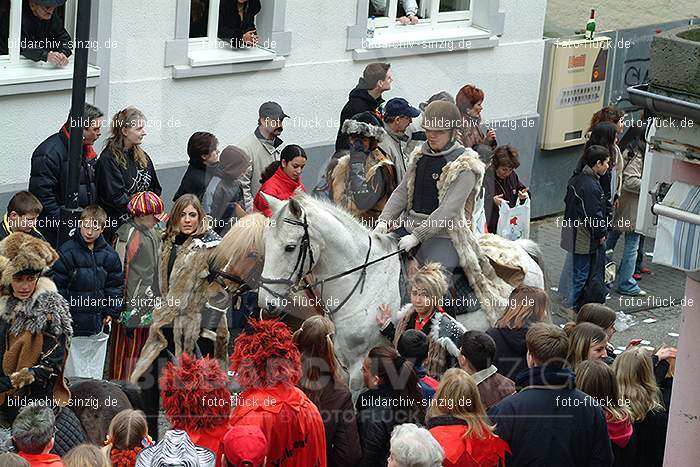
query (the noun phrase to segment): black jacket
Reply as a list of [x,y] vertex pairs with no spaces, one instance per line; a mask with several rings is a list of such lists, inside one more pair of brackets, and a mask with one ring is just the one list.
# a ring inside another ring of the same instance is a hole
[[[248,0],[244,16],[242,21],[238,11],[238,2],[234,1],[221,1],[219,11],[218,37],[223,40],[231,42],[234,47],[237,46],[245,33],[256,29],[254,19],[261,9],[261,4],[260,0]],[[208,19],[205,16],[204,20]]]
[[506,456],[506,465],[510,466],[575,467],[610,467],[613,461],[612,452],[605,419],[601,409],[593,404],[590,397],[575,388],[575,377],[571,370],[559,368],[536,367],[520,374],[515,382],[517,387],[525,387],[520,392],[504,399],[488,411],[491,421],[496,424],[496,433],[507,442],[513,453]]
[[569,181],[567,188],[564,217],[562,222],[561,247],[569,252],[579,254],[589,254],[595,251],[600,244],[600,240],[607,235],[608,227],[608,219],[606,211],[605,195],[600,183],[599,178],[589,166],[584,166],[581,172],[575,173]]
[[237,219],[233,205],[236,203],[243,209],[248,209],[245,203],[243,187],[239,179],[221,178],[220,174],[212,177],[204,195],[203,206],[206,213],[211,216],[211,224],[214,230],[222,236],[225,235]]
[[[55,12],[49,20],[42,20],[33,15],[26,1],[22,14],[21,38],[20,51],[21,55],[35,62],[46,61],[49,51],[57,51],[68,57],[72,54],[71,47],[71,38],[64,26],[64,20]],[[8,53],[9,18],[0,17],[0,56]]]
[[335,151],[346,150],[349,148],[349,139],[347,135],[342,132],[343,123],[355,115],[365,111],[368,111],[376,115],[381,122],[382,118],[381,113],[382,113],[381,106],[384,101],[381,96],[376,99],[370,95],[362,78],[357,86],[350,92],[348,101],[341,110],[340,119],[340,126],[337,135],[335,146]]
[[644,467],[659,467],[663,465],[663,461],[665,449],[666,436],[668,425],[668,414],[666,410],[649,412],[644,420],[633,424],[633,428],[637,443],[636,455],[634,465]]
[[75,336],[89,336],[99,333],[102,328],[104,318],[110,316],[114,319],[119,319],[123,306],[124,280],[120,258],[114,249],[106,243],[105,239],[101,236],[96,240],[92,252],[87,246],[77,230],[73,237],[58,248],[59,259],[53,266],[54,280],[60,294],[69,302]]
[[526,187],[520,181],[514,170],[507,179],[503,180],[497,179],[494,166],[490,165],[486,170],[484,176],[483,185],[485,189],[484,202],[484,206],[488,232],[497,234],[497,228],[499,217],[499,209],[493,200],[496,195],[503,195],[503,199],[508,202],[510,208],[514,207],[518,201],[518,192]]
[[96,170],[97,191],[99,203],[106,211],[110,219],[110,226],[115,230],[128,219],[127,205],[133,195],[139,192],[150,191],[160,195],[162,191],[155,169],[150,157],[146,156],[148,165],[144,168],[140,168],[129,151],[126,155],[126,167],[120,166],[112,153],[106,147],[97,159]]
[[497,367],[498,373],[513,380],[519,373],[527,368],[526,356],[527,352],[525,338],[528,328],[524,327],[515,329],[505,328],[490,328],[486,332],[494,341],[496,345],[496,353],[493,364]]
[[[60,207],[63,203],[63,198],[65,194],[65,183],[68,177],[69,138],[65,135],[65,126],[57,133],[49,137],[38,146],[32,154],[29,187],[29,191],[37,197],[43,206],[43,210],[38,220],[39,229],[51,245],[56,247],[58,240],[58,228],[60,216]],[[97,202],[97,194],[95,168],[97,159],[89,160],[84,153],[81,159],[78,204],[82,208]]]
[[215,172],[215,166],[207,166],[203,163],[190,161],[181,181],[180,185],[173,197],[173,201],[175,201],[181,196],[185,194],[195,194],[202,202],[206,188]]

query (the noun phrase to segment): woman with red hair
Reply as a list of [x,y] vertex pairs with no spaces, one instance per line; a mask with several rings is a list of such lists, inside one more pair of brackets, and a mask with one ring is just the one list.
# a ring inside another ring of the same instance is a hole
[[490,154],[493,149],[497,146],[495,129],[489,128],[484,136],[481,126],[481,113],[483,109],[484,91],[474,86],[469,84],[462,87],[456,96],[456,104],[463,118],[463,124],[458,133],[458,141],[466,148],[471,148],[478,152],[483,160],[485,154]]
[[238,394],[231,421],[232,425],[252,425],[260,428],[268,442],[267,465],[284,465],[288,467],[326,466],[326,443],[323,421],[317,408],[297,385],[302,375],[301,357],[288,328],[283,323],[274,321],[252,321],[250,329],[237,338],[234,353],[231,358],[231,369],[235,374],[235,378],[244,390]]
[[232,406],[231,394],[227,386],[227,376],[220,366],[217,360],[206,357],[197,359],[183,352],[177,364],[170,362],[164,370],[160,379],[161,399],[166,418],[173,429],[185,431],[194,444],[211,450],[216,456],[216,465],[221,467],[221,459],[223,452],[223,437],[230,428],[229,421]]

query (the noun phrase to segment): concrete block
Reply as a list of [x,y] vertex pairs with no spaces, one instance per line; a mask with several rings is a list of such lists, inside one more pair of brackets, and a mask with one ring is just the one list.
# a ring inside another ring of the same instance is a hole
[[650,80],[653,86],[669,89],[688,94],[700,96],[700,27],[692,26],[672,29],[654,37],[651,46]]

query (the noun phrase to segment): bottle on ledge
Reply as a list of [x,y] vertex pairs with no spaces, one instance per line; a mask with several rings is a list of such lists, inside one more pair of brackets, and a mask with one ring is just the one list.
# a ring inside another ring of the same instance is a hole
[[588,40],[593,40],[596,27],[595,16],[595,10],[591,8],[591,12],[589,20],[587,22],[585,32],[585,39]]

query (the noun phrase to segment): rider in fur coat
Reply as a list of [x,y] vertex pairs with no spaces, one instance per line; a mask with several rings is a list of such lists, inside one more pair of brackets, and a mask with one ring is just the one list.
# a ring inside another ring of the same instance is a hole
[[330,196],[335,204],[342,206],[362,221],[374,224],[397,184],[396,169],[390,158],[378,147],[378,143],[385,137],[385,132],[377,118],[369,112],[362,112],[345,121],[342,128],[343,133],[349,135],[350,147],[349,154],[341,155],[335,166],[329,165],[330,178],[329,176]]
[[57,291],[55,284],[48,277],[41,277],[58,258],[56,251],[46,242],[24,233],[13,233],[0,243],[0,364],[0,406],[5,415],[12,420],[21,406],[26,405],[29,400],[39,400],[51,407],[64,407],[69,404],[70,394],[63,377],[63,372],[73,331],[69,305]]
[[478,242],[479,236],[473,224],[473,213],[481,188],[484,172],[484,164],[472,149],[465,149],[456,139],[456,134],[462,120],[458,109],[454,104],[443,101],[435,101],[426,108],[422,126],[426,131],[427,141],[411,155],[405,177],[386,203],[374,232],[382,234],[387,233],[391,226],[401,238],[399,247],[407,251],[417,247],[416,257],[423,264],[434,261],[441,263],[448,273],[454,273],[458,268],[462,269],[488,317],[492,323],[498,318],[512,290],[512,285],[500,278]]

